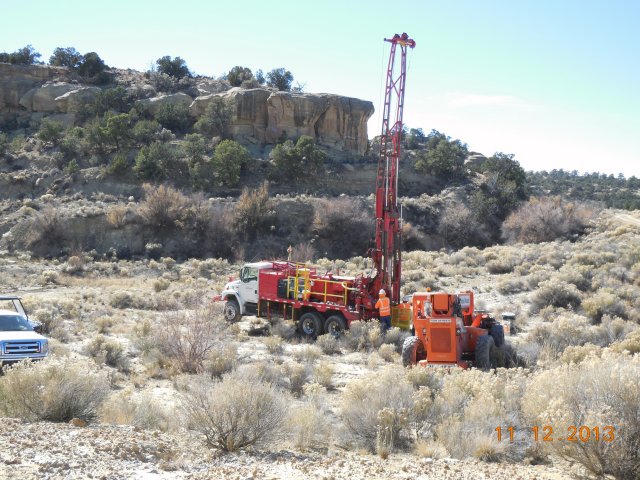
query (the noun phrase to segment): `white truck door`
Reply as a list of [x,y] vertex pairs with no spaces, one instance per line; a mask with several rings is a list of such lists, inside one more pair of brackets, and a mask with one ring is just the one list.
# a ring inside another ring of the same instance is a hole
[[241,283],[239,293],[242,299],[246,303],[258,303],[258,268],[251,266],[244,266],[241,272]]

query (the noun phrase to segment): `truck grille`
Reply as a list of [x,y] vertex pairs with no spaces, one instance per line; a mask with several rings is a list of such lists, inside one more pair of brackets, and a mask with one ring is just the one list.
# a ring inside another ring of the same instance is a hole
[[24,355],[34,353],[40,353],[40,347],[39,342],[35,341],[17,341],[15,342],[11,342],[5,343],[4,353],[7,355]]

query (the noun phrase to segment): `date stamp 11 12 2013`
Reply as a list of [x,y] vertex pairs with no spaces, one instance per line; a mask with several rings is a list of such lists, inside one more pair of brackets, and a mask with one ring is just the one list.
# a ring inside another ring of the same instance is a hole
[[[571,425],[564,429],[555,429],[551,426],[534,426],[527,430],[528,434],[532,435],[534,442],[581,442],[585,443],[591,441],[614,442],[616,434],[615,427],[610,425],[602,426],[577,426]],[[517,432],[515,427],[511,426],[505,428],[499,427],[495,428],[498,442],[506,440],[513,442]]]

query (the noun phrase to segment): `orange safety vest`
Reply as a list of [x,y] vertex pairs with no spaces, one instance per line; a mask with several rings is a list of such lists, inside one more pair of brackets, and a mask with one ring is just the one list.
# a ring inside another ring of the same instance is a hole
[[379,313],[380,317],[391,316],[390,301],[388,297],[380,297],[378,301],[376,302],[375,307],[375,308],[379,308]]

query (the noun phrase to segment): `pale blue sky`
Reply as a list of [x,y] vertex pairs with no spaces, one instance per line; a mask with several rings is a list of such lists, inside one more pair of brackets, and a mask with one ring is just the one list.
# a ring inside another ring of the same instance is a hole
[[[417,47],[410,52],[404,124],[429,131],[433,128],[466,142],[471,149],[489,155],[497,151],[513,153],[528,171],[559,168],[640,176],[640,2],[630,0],[562,0],[510,1],[505,0],[343,1],[304,2],[300,1],[258,2],[251,0],[232,2],[185,0],[179,2],[118,0],[96,1],[0,0],[0,51],[12,51],[30,43],[47,59],[56,46],[73,46],[83,53],[95,50],[109,65],[146,70],[161,55],[181,56],[195,73],[218,76],[237,64],[266,71],[283,65],[311,92],[328,92],[371,100],[379,111],[388,47],[381,39],[405,31],[417,41]],[[380,133],[378,114],[369,121],[369,137]]]

